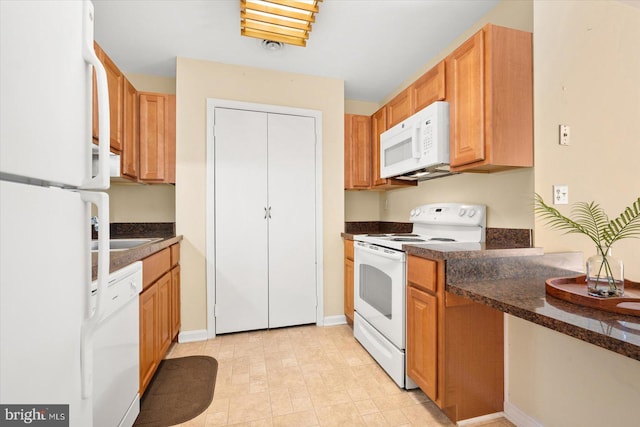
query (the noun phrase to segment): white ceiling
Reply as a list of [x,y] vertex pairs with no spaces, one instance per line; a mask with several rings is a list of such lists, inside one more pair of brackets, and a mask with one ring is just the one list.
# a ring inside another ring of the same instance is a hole
[[123,72],[175,77],[177,56],[342,79],[345,83],[345,98],[366,101],[379,102],[486,13],[498,4],[499,0],[327,0],[322,2],[306,48],[287,45],[279,52],[270,52],[262,48],[259,40],[240,36],[239,0],[178,1],[166,0],[93,0],[95,11],[95,38]]

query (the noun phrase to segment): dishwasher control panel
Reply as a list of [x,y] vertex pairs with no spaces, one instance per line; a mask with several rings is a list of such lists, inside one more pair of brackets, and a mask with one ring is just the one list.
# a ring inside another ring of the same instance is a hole
[[[117,271],[110,274],[107,286],[102,291],[100,303],[101,307],[99,315],[101,321],[107,318],[129,302],[137,297],[142,290],[142,261],[137,261]],[[97,280],[92,282],[90,309],[92,315],[95,313],[98,300]]]

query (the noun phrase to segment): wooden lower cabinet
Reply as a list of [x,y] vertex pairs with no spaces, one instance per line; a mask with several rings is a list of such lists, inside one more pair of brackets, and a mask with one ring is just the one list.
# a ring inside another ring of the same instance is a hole
[[159,340],[158,347],[159,355],[165,356],[164,355],[168,349],[172,339],[171,333],[172,329],[171,318],[171,273],[169,271],[159,279],[156,285],[158,294],[158,336]]
[[139,298],[140,311],[140,384],[139,393],[143,394],[172,342],[177,336],[180,326],[180,265],[173,266],[169,254],[175,252],[165,249],[143,260],[143,283],[146,269],[146,276],[154,278],[152,283],[145,283],[144,289]]
[[437,298],[410,285],[407,290],[407,374],[433,401],[437,401]]
[[180,266],[175,266],[171,271],[171,335],[172,339],[178,335],[180,328],[181,324],[180,301]]
[[503,313],[499,311],[445,291],[445,260],[431,260],[409,255],[407,262],[407,323],[406,342],[407,374],[443,411],[454,422],[502,411],[504,396],[504,372]]
[[140,395],[144,392],[158,366],[157,350],[158,346],[158,333],[156,333],[157,315],[159,306],[157,289],[154,287],[147,290],[141,294],[139,302],[140,306],[140,352],[139,356],[140,360]]
[[353,325],[354,317],[354,254],[353,241],[345,239],[344,242],[345,253],[344,262],[344,313],[348,324]]

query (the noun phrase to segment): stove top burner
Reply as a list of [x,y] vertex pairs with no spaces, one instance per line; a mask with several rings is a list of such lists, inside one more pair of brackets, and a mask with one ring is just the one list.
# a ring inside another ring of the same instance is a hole
[[403,237],[421,237],[420,235],[412,233],[369,233],[371,234],[366,234],[366,236],[371,237],[392,237],[396,236]]
[[415,237],[392,237],[388,240],[394,241],[405,242],[427,242],[424,239]]

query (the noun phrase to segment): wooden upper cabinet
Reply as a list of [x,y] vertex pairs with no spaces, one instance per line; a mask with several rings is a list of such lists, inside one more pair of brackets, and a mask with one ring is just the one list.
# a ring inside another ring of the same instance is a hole
[[387,114],[387,128],[390,128],[411,116],[413,112],[413,103],[411,95],[411,87],[408,87],[386,104]]
[[385,106],[371,116],[371,129],[372,145],[371,149],[372,155],[372,187],[375,189],[388,189],[411,186],[417,185],[417,181],[409,181],[390,178],[380,178],[380,158],[380,134],[387,130],[387,107]]
[[[124,76],[113,61],[109,57],[100,47],[97,43],[93,43],[98,58],[104,66],[106,73],[108,86],[110,119],[110,151],[120,154],[123,146],[123,107],[124,85]],[[94,138],[97,139],[99,130],[97,112],[97,94],[94,74],[94,105],[92,131]]]
[[167,132],[165,164],[166,176],[166,182],[171,183],[175,183],[176,157],[176,95],[167,95],[167,119],[168,123]]
[[371,140],[371,118],[368,116],[361,115],[345,114],[345,189],[365,189],[370,188],[372,175],[371,171],[372,165],[371,149],[372,145]]
[[123,110],[123,147],[121,155],[121,174],[126,177],[135,180],[138,178],[139,137],[138,126],[138,120],[139,112],[137,91],[129,81],[125,78],[124,83]]
[[533,166],[533,92],[532,33],[510,29],[489,24],[465,42],[446,58],[446,98],[450,106],[450,156],[452,171],[474,171],[487,172]]
[[411,96],[413,100],[413,113],[418,112],[432,103],[437,101],[441,101],[445,100],[445,61],[441,61],[440,63],[428,71],[424,74],[410,86]]
[[175,182],[175,96],[166,94],[139,92],[139,179],[143,181],[168,183]]
[[372,149],[372,165],[373,169],[372,174],[372,181],[373,186],[378,186],[385,185],[388,180],[380,177],[381,172],[380,163],[380,134],[387,130],[387,110],[385,106],[373,114],[371,118]]

